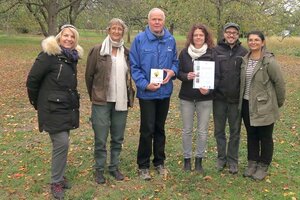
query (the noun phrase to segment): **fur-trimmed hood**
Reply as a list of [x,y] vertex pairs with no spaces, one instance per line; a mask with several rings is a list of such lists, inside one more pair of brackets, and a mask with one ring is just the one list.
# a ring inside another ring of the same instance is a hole
[[[49,55],[56,55],[60,54],[62,50],[61,49],[56,40],[54,36],[50,36],[48,37],[42,41],[41,46],[42,46],[42,50]],[[75,49],[78,51],[79,58],[82,58],[83,56],[84,51],[82,47],[79,45],[77,45]]]

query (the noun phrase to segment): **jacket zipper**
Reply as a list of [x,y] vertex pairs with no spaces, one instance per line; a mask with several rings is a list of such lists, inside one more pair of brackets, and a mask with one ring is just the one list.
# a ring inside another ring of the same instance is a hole
[[57,76],[57,81],[59,79],[62,69],[63,65],[61,63],[60,66],[59,72]]

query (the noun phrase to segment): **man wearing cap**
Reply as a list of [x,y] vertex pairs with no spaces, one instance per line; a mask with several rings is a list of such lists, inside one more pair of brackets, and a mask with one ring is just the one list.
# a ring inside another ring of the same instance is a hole
[[[240,68],[242,61],[242,57],[246,55],[247,51],[241,44],[239,40],[239,32],[240,28],[238,24],[230,22],[224,25],[223,34],[224,38],[221,39],[216,47],[217,57],[220,64],[220,72],[221,78],[217,88],[214,90],[215,98],[213,102],[214,132],[214,134],[216,139],[218,156],[217,157],[217,162],[216,166],[218,171],[222,171],[227,164],[229,168],[229,173],[234,174],[238,173],[238,154],[240,138],[241,118],[238,109],[240,78]],[[229,130],[229,140],[227,141],[225,129],[227,120],[228,120]]]

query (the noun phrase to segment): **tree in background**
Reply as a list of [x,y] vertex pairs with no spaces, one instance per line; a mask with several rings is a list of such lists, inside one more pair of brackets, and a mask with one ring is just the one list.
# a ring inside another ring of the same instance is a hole
[[1,7],[0,8],[2,13],[8,12],[12,10],[17,7],[18,8],[25,7],[34,18],[39,25],[42,32],[44,36],[55,35],[57,32],[59,24],[58,22],[58,18],[61,13],[67,11],[68,15],[67,23],[75,24],[77,18],[80,13],[84,10],[87,5],[92,0],[12,0],[8,2],[1,0],[0,2]]
[[[11,1],[0,0],[0,28],[4,29],[13,26],[19,28],[22,24],[17,21],[24,22],[24,27],[32,27],[38,25],[41,31],[45,36],[56,33],[58,26],[64,23],[71,23],[80,28],[86,28],[100,30],[104,30],[107,23],[111,18],[115,17],[123,19],[128,26],[129,30],[127,40],[130,43],[130,33],[135,30],[143,30],[147,23],[147,15],[150,9],[154,7],[158,7],[164,10],[167,16],[166,27],[181,34],[186,34],[191,24],[198,23],[206,24],[213,32],[219,40],[222,36],[222,27],[225,23],[230,21],[235,22],[241,25],[241,31],[242,35],[250,30],[257,29],[264,31],[267,34],[275,34],[279,35],[284,30],[289,30],[293,34],[299,34],[300,0],[9,0]],[[30,13],[30,17],[26,16],[25,12]]]

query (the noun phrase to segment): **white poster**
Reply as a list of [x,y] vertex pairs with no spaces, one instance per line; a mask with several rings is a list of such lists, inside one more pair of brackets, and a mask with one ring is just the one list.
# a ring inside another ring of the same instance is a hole
[[150,82],[151,83],[162,83],[163,81],[163,70],[161,69],[151,69]]
[[193,81],[193,88],[197,89],[202,88],[210,89],[214,89],[214,85],[215,69],[215,62],[213,61],[194,61],[194,72],[196,76],[195,77]]

